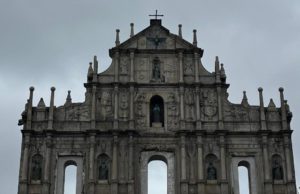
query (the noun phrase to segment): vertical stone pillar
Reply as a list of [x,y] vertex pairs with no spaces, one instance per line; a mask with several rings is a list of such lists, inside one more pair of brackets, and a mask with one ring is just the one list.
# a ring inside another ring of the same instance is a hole
[[226,160],[225,145],[225,134],[220,134],[220,154],[221,170],[221,193],[224,194],[228,194],[228,184],[227,177]]
[[197,170],[197,186],[198,192],[196,193],[204,193],[204,174],[203,165],[204,167],[203,160],[203,145],[202,134],[198,133],[197,134],[197,165],[198,163]]
[[129,146],[128,150],[129,148],[128,155],[128,194],[134,194],[134,178],[133,180],[134,175],[133,160],[133,136],[130,132],[129,137]]
[[282,128],[283,130],[287,130],[288,128],[287,122],[286,107],[284,101],[284,96],[283,91],[285,90],[281,87],[280,89],[279,87],[280,96],[281,108],[281,112]]
[[96,87],[97,86],[93,85],[92,90],[92,96],[91,111],[91,129],[95,129],[96,127],[96,122],[95,118],[96,116],[95,117],[96,113]]
[[221,94],[221,87],[219,86],[217,86],[217,91],[218,107],[218,128],[219,130],[223,130],[224,129],[223,116],[223,108]]
[[19,186],[19,190],[18,194],[27,194],[28,192],[27,188],[28,182],[28,174],[29,176],[28,170],[29,164],[28,166],[29,160],[29,154],[30,138],[30,134],[24,133],[23,140],[24,141],[23,146],[23,156],[21,162],[21,167],[20,171],[21,173]]
[[112,160],[112,166],[111,183],[111,194],[118,194],[118,156],[117,158],[118,152],[118,138],[117,134],[114,134],[113,137],[113,144],[112,149],[113,147]]
[[119,60],[120,56],[119,51],[116,51],[114,59],[114,75],[115,73],[114,77],[114,81],[117,82],[119,81]]
[[54,97],[55,87],[51,87],[51,91],[50,106],[49,110],[48,125],[48,130],[54,129],[53,128],[53,122],[54,106]]
[[179,56],[179,83],[183,83],[183,55],[182,51],[179,51],[178,58]]
[[113,127],[114,129],[118,129],[118,109],[119,111],[118,104],[119,106],[118,98],[119,100],[118,95],[119,91],[118,90],[118,84],[115,84],[114,89],[114,116]]
[[196,108],[196,130],[201,130],[202,128],[201,119],[200,104],[200,90],[199,86],[196,86],[195,92],[196,100],[196,104],[195,102]]
[[188,192],[187,178],[186,169],[186,139],[185,134],[181,134],[180,137],[180,147],[181,169],[180,173],[181,187],[181,194],[187,194]]
[[134,129],[134,123],[135,125],[134,120],[135,122],[134,117],[134,87],[132,84],[130,87],[130,102],[129,117],[129,129]]
[[185,114],[184,114],[185,112],[184,107],[185,109],[184,104],[184,87],[182,86],[181,85],[179,89],[180,101],[180,128],[183,129],[185,128]]
[[26,125],[26,129],[30,130],[31,129],[32,115],[32,109],[33,95],[34,87],[30,87],[30,93],[28,102],[27,107],[27,118]]
[[196,51],[194,54],[194,59],[195,73],[195,82],[198,83],[199,83],[199,55]]
[[95,164],[95,146],[96,142],[95,137],[95,133],[91,133],[89,139],[90,143],[89,158],[89,194],[94,194],[95,192],[95,174],[94,172],[96,171]]
[[51,164],[52,146],[52,135],[51,133],[47,133],[46,142],[46,153],[44,169],[44,173],[43,190],[43,194],[50,194],[50,187],[51,183],[50,179],[51,173]]
[[266,133],[264,134],[262,134],[262,141],[263,157],[264,175],[265,189],[265,193],[269,194],[273,194],[272,179],[271,181],[270,170],[270,166],[271,164],[269,160],[268,147],[268,138]]
[[130,82],[134,82],[134,50],[131,50],[130,53]]

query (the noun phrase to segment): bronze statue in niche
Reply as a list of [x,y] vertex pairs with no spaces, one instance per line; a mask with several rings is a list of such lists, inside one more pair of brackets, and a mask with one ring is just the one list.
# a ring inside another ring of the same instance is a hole
[[280,156],[276,155],[274,156],[273,157],[273,161],[272,170],[273,180],[283,180],[283,169],[281,164],[281,160]]
[[160,63],[160,61],[158,57],[155,57],[153,61],[152,77],[154,81],[160,80],[161,76]]
[[101,154],[98,158],[98,166],[99,164],[98,171],[98,180],[108,180],[109,170],[109,159],[107,155],[105,154]]
[[41,180],[42,178],[42,156],[39,154],[37,154],[33,156],[32,159],[31,176],[31,180],[36,181]]
[[209,164],[207,170],[207,180],[216,180],[217,178],[217,171],[212,162],[209,162]]

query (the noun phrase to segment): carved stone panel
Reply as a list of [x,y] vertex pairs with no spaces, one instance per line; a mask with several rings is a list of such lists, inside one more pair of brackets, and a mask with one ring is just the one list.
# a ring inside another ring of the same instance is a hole
[[128,106],[129,108],[129,104],[128,91],[127,93],[125,89],[123,89],[120,91],[119,98],[119,117],[121,120],[125,120],[127,119],[129,114],[128,111],[129,113]]
[[177,82],[177,64],[175,60],[173,59],[175,58],[164,58],[164,74],[165,82],[170,83],[170,82],[172,83]]
[[112,101],[112,96],[111,91],[107,90],[105,91],[103,91],[101,95],[100,102],[100,106],[101,118],[105,120],[106,119],[111,118],[113,114]]
[[195,109],[194,111],[195,103],[194,94],[192,90],[193,89],[186,89],[185,96],[185,110],[186,120],[189,121],[193,121],[195,118]]
[[167,100],[168,100],[167,105],[167,124],[168,128],[173,129],[178,128],[179,122],[178,123],[179,110],[178,105],[175,94],[174,93],[170,93]]
[[122,75],[123,73],[123,75],[127,75],[128,73],[129,68],[130,64],[130,60],[129,57],[126,57],[124,56],[120,58],[120,72],[118,72]]
[[201,108],[201,115],[204,120],[213,120],[217,115],[218,108],[217,99],[217,95],[215,90],[213,89],[203,89],[201,92],[201,102],[200,100]]
[[146,83],[144,82],[149,82],[149,59],[147,58],[137,58],[135,62],[136,78],[137,82],[141,82]]
[[147,123],[146,116],[147,115],[145,111],[146,111],[146,106],[145,101],[146,95],[143,93],[137,93],[135,97],[135,110],[136,126],[139,127],[146,127]]
[[184,58],[183,63],[184,63],[183,65],[184,75],[194,75],[194,68],[193,59],[191,58]]
[[76,104],[78,105],[70,106],[66,107],[66,120],[75,121],[81,120],[82,121],[88,121],[90,119],[89,116],[89,107],[85,104]]

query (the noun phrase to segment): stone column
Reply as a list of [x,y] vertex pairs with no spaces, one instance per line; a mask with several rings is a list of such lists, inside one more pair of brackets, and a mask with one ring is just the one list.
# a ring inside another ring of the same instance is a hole
[[197,172],[197,182],[198,192],[196,193],[203,193],[205,192],[204,187],[204,176],[203,165],[204,167],[203,160],[203,145],[202,134],[197,134],[197,165],[198,163]]
[[29,176],[28,170],[29,164],[28,166],[29,160],[29,154],[30,138],[30,134],[25,133],[23,137],[24,144],[23,145],[23,155],[21,163],[21,170],[20,168],[21,174],[20,179],[19,190],[18,194],[27,194],[28,192],[27,188],[28,182],[28,174]]
[[96,113],[96,87],[97,86],[93,85],[92,90],[92,96],[91,111],[91,129],[95,129],[96,127],[96,122],[95,118],[96,116],[95,117]]
[[268,147],[268,139],[267,134],[262,134],[262,138],[263,156],[264,175],[265,189],[265,193],[270,194],[274,193],[273,192],[272,181],[270,175],[270,166],[271,164],[269,160]]
[[185,114],[184,105],[184,87],[182,86],[181,85],[179,89],[180,101],[180,128],[183,129],[185,128],[185,116],[184,112]]
[[187,178],[186,173],[186,145],[185,134],[181,134],[180,139],[180,152],[181,160],[181,194],[187,194],[188,192]]
[[133,159],[133,137],[131,133],[129,134],[129,138],[128,142],[129,140],[128,161],[128,194],[134,194],[134,176]]
[[54,97],[55,87],[51,87],[51,91],[50,106],[49,111],[48,124],[48,128],[47,126],[48,130],[54,129],[53,128],[53,122],[54,106]]
[[195,73],[195,82],[198,83],[199,83],[199,55],[196,51],[194,54],[194,59]]
[[132,84],[130,87],[130,103],[129,118],[129,129],[134,129],[135,126],[133,125],[135,124],[134,121],[135,121],[134,118],[134,87]]
[[118,90],[118,84],[115,84],[114,89],[114,116],[113,127],[114,129],[118,129],[118,109],[119,111],[118,104],[119,106],[118,98],[119,100],[118,95],[119,91]]
[[130,82],[134,82],[134,50],[131,50],[130,53]]
[[112,160],[112,166],[111,183],[111,194],[118,194],[118,156],[117,158],[118,152],[118,138],[117,134],[114,134],[113,139],[113,144],[112,149],[113,147]]
[[178,54],[179,60],[179,83],[183,83],[183,55],[182,51],[179,51],[179,56]]
[[218,128],[219,130],[223,130],[224,129],[223,116],[222,98],[221,97],[221,87],[219,86],[217,86],[217,91],[218,107]]
[[95,192],[95,173],[96,169],[94,165],[95,165],[95,146],[96,142],[95,137],[96,134],[95,133],[91,133],[90,136],[90,142],[89,159],[89,194],[94,194]]
[[200,90],[199,86],[196,86],[195,92],[196,100],[196,104],[195,102],[196,108],[196,130],[201,130],[202,128],[201,119],[200,104]]
[[119,72],[119,60],[120,56],[119,51],[116,51],[114,59],[114,75],[115,73],[114,77],[114,81],[117,82],[119,81],[119,74],[118,76]]
[[26,129],[30,130],[31,129],[32,115],[32,109],[33,95],[34,87],[30,87],[30,93],[28,102],[27,107],[27,116],[26,125]]
[[51,182],[50,178],[51,174],[51,164],[52,146],[52,135],[49,133],[47,133],[46,142],[46,155],[45,160],[44,173],[43,190],[43,194],[50,194],[50,188]]
[[228,194],[228,185],[227,176],[226,161],[225,144],[225,134],[220,134],[220,154],[221,170],[221,193],[224,194]]

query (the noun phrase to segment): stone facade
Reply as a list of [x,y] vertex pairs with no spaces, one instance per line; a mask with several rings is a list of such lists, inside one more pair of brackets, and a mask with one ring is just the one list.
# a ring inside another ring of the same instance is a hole
[[177,36],[161,25],[161,19],[152,19],[148,28],[134,35],[132,23],[131,36],[127,41],[120,43],[117,29],[116,46],[108,51],[113,63],[106,71],[98,74],[98,62],[96,56],[88,69],[85,101],[81,103],[73,103],[69,91],[65,105],[56,107],[54,103],[55,88],[51,88],[51,97],[50,106],[46,107],[42,98],[35,108],[32,104],[34,87],[30,88],[30,95],[19,124],[23,126],[22,132],[23,138],[20,165],[19,188],[18,194],[63,194],[64,167],[72,164],[77,166],[77,194],[147,194],[147,166],[151,160],[161,160],[166,162],[168,171],[168,194],[239,194],[237,166],[243,166],[248,169],[251,194],[296,194],[296,189],[290,125],[292,114],[280,88],[281,107],[276,107],[272,100],[265,108],[261,88],[258,89],[260,102],[259,106],[249,106],[245,92],[241,104],[234,104],[228,101],[226,75],[223,65],[216,56],[214,72],[208,72],[201,63],[203,50],[197,47],[197,39],[195,29],[193,43],[189,43],[181,37],[181,25]]

